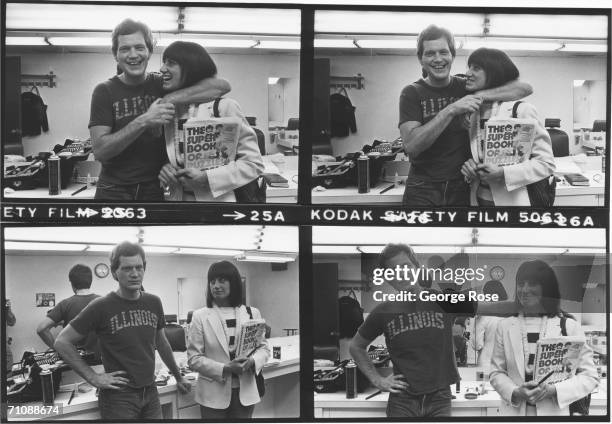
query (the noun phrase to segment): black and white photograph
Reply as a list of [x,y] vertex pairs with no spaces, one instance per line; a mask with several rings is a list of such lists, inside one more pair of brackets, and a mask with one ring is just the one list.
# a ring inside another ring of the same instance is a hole
[[528,206],[536,207],[567,206],[604,206],[607,108],[609,101],[607,86],[608,18],[604,12],[558,11],[548,14],[492,9],[469,13],[457,7],[454,11],[320,10],[315,11],[314,131],[312,169],[312,203],[391,204],[415,207],[476,206]]
[[608,292],[605,230],[464,228],[436,228],[318,227],[313,228],[313,327],[314,404],[315,418],[393,418],[504,417],[581,416],[607,416],[607,386],[608,352],[606,296]]
[[[152,226],[66,227],[10,227],[4,229],[5,330],[7,338],[5,366],[9,419],[27,418],[66,419],[79,421],[104,420],[119,422],[131,419],[234,421],[251,418],[284,419],[300,417],[299,353],[298,227],[230,226]],[[56,304],[37,305],[38,294],[54,293]],[[50,410],[32,412],[48,405]]]
[[299,9],[139,5],[24,3],[6,3],[4,90],[5,128],[3,135],[4,173],[4,196],[9,199],[56,199],[112,201],[177,201],[261,203],[295,203],[297,198],[297,153],[299,149],[299,83],[301,19]]

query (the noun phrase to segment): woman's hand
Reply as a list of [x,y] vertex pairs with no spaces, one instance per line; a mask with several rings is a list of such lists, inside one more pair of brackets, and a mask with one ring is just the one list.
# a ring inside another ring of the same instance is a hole
[[529,402],[533,403],[531,399],[535,398],[535,395],[539,393],[541,389],[535,381],[529,381],[531,382],[526,382],[515,388],[512,394],[512,403],[517,404],[520,402]]
[[502,167],[496,165],[486,164],[479,164],[477,166],[479,178],[484,181],[489,182],[501,179],[504,177],[504,172]]
[[240,376],[239,375],[243,374],[244,370],[244,364],[249,360],[245,358],[237,358],[224,365],[224,369],[223,373],[226,374],[226,373]]
[[466,177],[466,181],[470,182],[475,179],[479,178],[478,168],[479,164],[475,160],[470,158],[463,164],[461,168],[461,173]]
[[243,373],[255,372],[255,361],[253,357],[250,357],[244,362],[243,367]]
[[199,188],[206,186],[208,183],[208,178],[206,172],[194,169],[188,168],[190,169],[183,169],[176,171],[176,177],[184,187],[193,191],[194,187]]
[[535,394],[530,401],[532,403],[536,403],[548,398],[556,397],[556,387],[552,384],[548,384],[546,383],[538,386],[540,390]]

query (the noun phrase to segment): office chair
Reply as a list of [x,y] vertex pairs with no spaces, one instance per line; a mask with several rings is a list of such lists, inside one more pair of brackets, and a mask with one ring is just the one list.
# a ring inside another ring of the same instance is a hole
[[185,352],[187,348],[186,349],[186,344],[185,331],[183,327],[177,324],[167,324],[164,328],[164,332],[173,351],[180,352]]
[[593,132],[605,132],[607,129],[607,121],[605,120],[595,120],[593,124],[592,131]]

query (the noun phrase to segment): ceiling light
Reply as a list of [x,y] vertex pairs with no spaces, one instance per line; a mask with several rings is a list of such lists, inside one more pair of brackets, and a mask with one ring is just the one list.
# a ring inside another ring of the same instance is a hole
[[254,262],[279,263],[293,262],[295,259],[295,255],[288,255],[278,254],[274,252],[243,252],[245,253],[235,256],[236,261]]
[[172,253],[176,254],[193,255],[198,255],[221,256],[228,256],[233,257],[242,253],[243,252],[239,250],[219,249],[197,248],[189,248],[181,247],[177,249],[175,248]]
[[87,245],[83,244],[61,243],[45,243],[29,242],[25,242],[5,241],[5,250],[13,250],[36,251],[82,251],[86,249]]
[[316,11],[315,16],[315,33],[335,34],[344,33],[367,34],[417,34],[431,23],[435,22],[439,26],[450,29],[454,34],[471,35],[477,35],[482,33],[482,24],[485,14],[467,13],[414,12],[351,11]]
[[301,42],[298,40],[293,41],[285,40],[261,40],[252,47],[262,49],[268,49],[289,50],[299,50],[301,46]]
[[74,4],[8,3],[6,7],[6,30],[63,30],[67,29],[93,31],[99,30],[106,31],[111,31],[126,18],[143,21],[155,32],[160,31],[171,32],[177,30],[178,7],[162,6],[93,5]]
[[415,38],[407,38],[405,39],[358,39],[356,42],[360,48],[365,48],[395,49],[416,49],[417,43]]
[[535,51],[551,51],[558,50],[563,45],[557,41],[542,41],[536,42],[532,40],[527,41],[509,40],[482,38],[468,38],[460,44],[459,48],[466,50],[474,50],[483,47],[504,50]]
[[277,84],[280,78],[278,77],[269,77],[268,80],[268,84],[271,85]]
[[44,46],[48,45],[48,44],[43,37],[22,37],[6,36],[6,45],[19,46]]
[[314,47],[317,48],[358,48],[355,44],[353,39],[333,39],[328,38],[324,39],[314,39]]
[[573,86],[575,87],[579,87],[583,85],[585,81],[586,80],[574,80],[573,82]]
[[200,7],[186,7],[184,11],[185,17],[184,30],[188,32],[205,32],[210,33],[214,32],[223,33],[300,35],[301,31],[301,17],[300,10],[294,9],[248,8],[222,8]]
[[599,44],[577,43],[564,43],[559,51],[572,52],[577,52],[600,53],[607,53],[607,44]]
[[194,42],[206,48],[249,48],[254,46],[257,42],[256,40],[245,38],[188,38],[168,36],[160,36],[156,45],[160,47],[166,47],[176,41]]
[[356,246],[342,245],[312,245],[312,253],[315,254],[357,254],[359,253],[356,248]]
[[544,37],[561,38],[596,38],[607,39],[607,17],[603,15],[563,15],[549,14],[545,15],[539,14],[488,14],[489,22],[489,36],[496,36]]
[[103,46],[110,47],[112,44],[111,36],[109,35],[105,37],[49,37],[49,41],[52,45],[57,46]]

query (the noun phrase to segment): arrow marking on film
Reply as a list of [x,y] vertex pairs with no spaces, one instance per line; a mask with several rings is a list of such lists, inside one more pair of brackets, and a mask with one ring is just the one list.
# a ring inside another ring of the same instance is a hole
[[235,210],[233,214],[223,214],[224,217],[233,217],[235,221],[236,220],[239,220],[245,217],[246,215],[236,211]]

